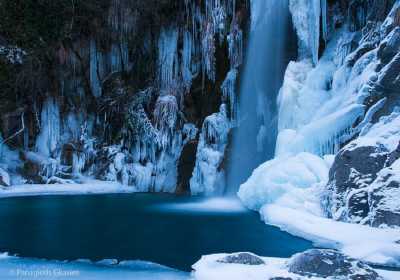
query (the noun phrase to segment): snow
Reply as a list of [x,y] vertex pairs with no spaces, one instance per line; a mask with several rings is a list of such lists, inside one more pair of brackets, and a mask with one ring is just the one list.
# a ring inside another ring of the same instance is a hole
[[80,279],[91,280],[116,279],[155,280],[172,280],[189,279],[189,274],[172,269],[167,267],[152,263],[143,261],[124,261],[118,262],[115,260],[105,260],[94,263],[86,260],[79,260],[71,262],[52,261],[37,259],[21,258],[7,255],[6,252],[0,255],[0,278],[5,280],[20,279]]
[[383,146],[390,152],[394,151],[398,147],[400,140],[400,109],[396,109],[393,113],[388,116],[384,116],[375,124],[364,128],[358,138],[351,142],[347,148],[351,150],[361,146]]
[[273,277],[294,277],[298,275],[287,272],[286,263],[286,259],[272,258],[261,258],[267,264],[263,265],[255,265],[233,264],[217,262],[227,256],[227,254],[215,254],[213,255],[203,256],[197,263],[192,266],[194,270],[192,273],[194,280],[219,280],[223,279],[238,280],[248,279],[255,280],[262,280],[269,279]]
[[375,264],[395,266],[400,267],[400,244],[396,243],[400,238],[400,230],[372,228],[368,226],[334,221],[334,220],[322,217],[300,208],[292,208],[281,203],[277,202],[276,204],[266,205],[259,210],[264,221],[269,224],[275,225],[292,234],[312,241],[319,246],[329,247],[339,249],[345,254],[354,258]]
[[359,131],[351,129],[355,122],[364,116],[366,108],[363,103],[369,92],[368,82],[377,76],[375,71],[377,64],[376,51],[367,52],[359,59],[352,68],[346,64],[342,65],[334,61],[338,50],[342,48],[341,44],[342,38],[347,38],[350,34],[343,28],[331,39],[323,55],[315,67],[306,59],[296,62],[290,62],[286,71],[284,82],[278,98],[279,113],[278,118],[278,125],[279,133],[277,142],[276,155],[287,153],[296,153],[304,151],[322,155],[337,152],[340,145]]
[[400,266],[400,244],[395,242],[400,240],[400,229],[388,229],[374,228],[362,225],[339,222],[324,217],[320,202],[320,198],[328,179],[329,167],[333,160],[330,156],[323,159],[315,155],[307,153],[301,153],[294,156],[282,156],[265,163],[255,170],[251,177],[240,188],[238,195],[246,207],[260,212],[262,218],[266,223],[274,225],[292,234],[315,242],[317,246],[321,246],[339,249],[349,256],[376,264]]
[[67,183],[49,184],[31,184],[13,185],[9,187],[5,188],[0,188],[0,198],[5,197],[33,196],[44,195],[75,195],[94,194],[117,193],[130,193],[137,192],[136,188],[125,186],[115,182],[111,182],[101,181],[90,179],[84,179],[81,184],[75,183],[65,184]]

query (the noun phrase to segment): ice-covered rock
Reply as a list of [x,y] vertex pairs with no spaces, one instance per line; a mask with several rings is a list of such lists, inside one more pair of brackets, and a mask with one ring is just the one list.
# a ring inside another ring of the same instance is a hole
[[225,257],[219,260],[216,261],[218,262],[225,263],[251,265],[261,265],[266,263],[259,257],[253,254],[249,253],[239,253],[237,254],[232,254]]
[[219,191],[222,192],[224,188],[224,172],[220,167],[223,160],[226,146],[231,125],[227,115],[226,105],[222,104],[218,113],[215,113],[205,119],[200,136],[199,143],[197,148],[196,163],[190,183],[191,194],[204,194],[209,195],[214,194]]
[[6,187],[11,185],[10,177],[8,173],[4,169],[0,168],[0,186],[6,186]]
[[326,279],[363,279],[374,280],[383,279],[372,268],[361,262],[346,256],[334,250],[313,249],[294,255],[288,262],[289,272],[308,277],[318,277]]
[[[323,249],[312,249],[295,255],[288,259],[278,258],[261,257],[251,254],[245,253],[223,254],[219,254],[204,256],[194,265],[192,275],[195,280],[214,280],[225,279],[242,280],[246,279],[263,280],[302,280],[311,279],[320,280],[324,279],[331,280],[382,280],[383,278],[373,269],[363,262],[349,257],[335,250]],[[243,261],[237,256],[246,256]],[[246,261],[250,256],[253,261],[249,262]]]
[[337,220],[366,224],[374,226],[400,226],[400,204],[397,203],[399,197],[399,186],[396,174],[399,165],[398,160],[400,156],[400,114],[396,112],[389,116],[381,118],[379,122],[369,127],[361,136],[350,143],[341,150],[336,157],[330,172],[325,199],[325,205],[328,215]]

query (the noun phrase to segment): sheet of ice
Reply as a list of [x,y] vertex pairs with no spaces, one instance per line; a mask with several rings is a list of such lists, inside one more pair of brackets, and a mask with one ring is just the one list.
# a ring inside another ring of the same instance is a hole
[[89,194],[118,193],[130,193],[137,192],[137,188],[126,186],[116,182],[110,182],[94,180],[86,180],[81,184],[34,184],[14,185],[10,187],[4,188],[0,188],[0,197],[32,196],[43,195],[66,195]]
[[215,197],[217,198],[212,198],[201,200],[195,202],[181,203],[169,203],[161,204],[154,206],[154,207],[163,211],[181,212],[185,213],[202,212],[212,212],[219,213],[223,212],[232,213],[243,212],[248,211],[238,199],[234,198],[227,198],[219,197],[221,198]]
[[68,279],[91,280],[113,279],[117,280],[124,279],[147,280],[178,280],[189,279],[189,274],[175,270],[153,263],[141,261],[125,261],[117,262],[113,260],[106,260],[95,263],[83,260],[71,262],[50,261],[35,259],[21,258],[8,255],[4,253],[0,255],[0,278],[5,280],[22,279]]
[[393,271],[378,269],[376,269],[377,273],[381,276],[386,280],[396,280],[400,279],[400,271]]

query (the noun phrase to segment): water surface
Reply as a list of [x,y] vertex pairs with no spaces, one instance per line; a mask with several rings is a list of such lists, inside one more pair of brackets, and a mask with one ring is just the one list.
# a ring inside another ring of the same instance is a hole
[[109,195],[73,196],[47,196],[10,198],[0,199],[0,252],[7,252],[24,257],[42,258],[54,260],[73,260],[85,258],[94,261],[105,259],[130,260],[142,260],[154,262],[189,272],[192,266],[202,255],[214,253],[248,251],[264,256],[285,257],[312,247],[311,243],[282,231],[275,227],[266,225],[260,221],[258,214],[244,209],[235,201],[219,202],[215,200],[208,201],[201,198],[184,197],[156,194],[113,194]]

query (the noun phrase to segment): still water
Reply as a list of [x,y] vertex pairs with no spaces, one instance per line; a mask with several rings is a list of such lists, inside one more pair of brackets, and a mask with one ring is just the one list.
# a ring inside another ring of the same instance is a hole
[[192,265],[204,254],[250,251],[263,256],[280,257],[288,257],[295,253],[312,247],[311,243],[282,231],[275,227],[266,225],[260,221],[258,214],[242,208],[238,201],[207,200],[203,198],[183,197],[156,194],[114,194],[110,195],[72,196],[43,196],[0,199],[0,252],[8,252],[23,257],[43,258],[54,260],[65,260],[88,259],[95,261],[105,259],[130,260],[146,260],[189,272]]

